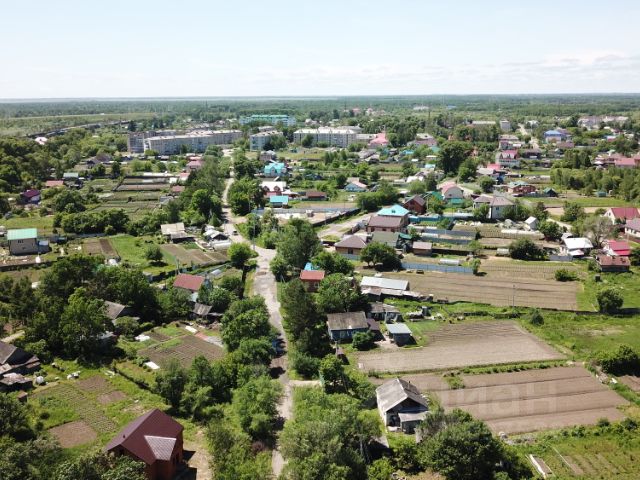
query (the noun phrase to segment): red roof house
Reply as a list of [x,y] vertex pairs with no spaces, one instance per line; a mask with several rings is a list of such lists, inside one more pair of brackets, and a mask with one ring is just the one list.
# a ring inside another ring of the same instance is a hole
[[624,256],[613,256],[601,254],[597,256],[597,262],[600,267],[601,271],[606,272],[628,272],[630,268],[630,261],[628,257]]
[[115,455],[125,455],[145,463],[145,474],[149,480],[171,480],[175,475],[177,469],[183,458],[183,426],[171,417],[158,409],[154,409],[129,423],[108,443],[104,450]]
[[638,208],[634,207],[611,207],[605,212],[604,216],[610,219],[612,223],[624,223],[628,220],[640,217],[640,212]]
[[604,243],[604,249],[607,254],[615,256],[629,256],[631,252],[631,246],[627,241],[623,240],[606,240]]
[[421,195],[415,195],[409,199],[402,205],[407,209],[416,213],[421,214],[425,213],[426,207],[426,201]]
[[325,277],[325,272],[322,270],[302,270],[300,273],[300,279],[303,283],[308,291],[314,292],[318,290],[319,284]]
[[381,132],[377,134],[375,138],[370,141],[369,146],[374,147],[386,146],[390,143],[389,142],[386,136],[386,132]]
[[62,180],[47,180],[45,183],[45,187],[48,188],[64,187],[64,181]]
[[175,279],[173,286],[175,288],[181,288],[188,291],[193,292],[198,292],[205,280],[205,278],[201,276],[194,275],[181,273]]

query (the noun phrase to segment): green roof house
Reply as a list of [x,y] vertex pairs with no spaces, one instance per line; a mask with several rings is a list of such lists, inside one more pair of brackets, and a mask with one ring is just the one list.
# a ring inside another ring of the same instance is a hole
[[37,230],[36,228],[24,228],[22,229],[18,229],[8,230],[7,234],[7,238],[9,245],[9,250],[11,255],[19,255],[34,254],[38,253]]

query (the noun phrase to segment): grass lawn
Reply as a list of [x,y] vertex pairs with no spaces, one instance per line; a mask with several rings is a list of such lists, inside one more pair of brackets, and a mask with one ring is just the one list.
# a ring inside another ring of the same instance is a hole
[[120,256],[123,261],[140,267],[146,272],[155,274],[167,271],[173,271],[175,268],[175,260],[173,256],[162,250],[164,264],[154,265],[150,264],[145,258],[145,252],[147,247],[155,243],[153,237],[147,236],[139,237],[135,237],[128,235],[118,235],[109,238],[113,246]]
[[625,200],[613,197],[588,197],[562,198],[546,197],[540,199],[546,207],[563,207],[565,202],[575,203],[583,207],[600,207],[604,208],[611,207],[633,206],[633,203]]
[[584,287],[583,291],[578,293],[578,304],[581,309],[594,311],[597,310],[597,304],[596,295],[599,290],[606,287],[614,287],[623,295],[624,301],[623,308],[640,308],[640,269],[632,267],[632,271],[628,273],[601,273],[601,282],[596,282],[594,274],[590,271],[583,283]]
[[24,217],[15,215],[11,218],[2,220],[2,224],[8,229],[33,228],[37,228],[39,236],[51,234],[53,231],[53,216],[41,217],[39,214],[35,213],[30,216]]

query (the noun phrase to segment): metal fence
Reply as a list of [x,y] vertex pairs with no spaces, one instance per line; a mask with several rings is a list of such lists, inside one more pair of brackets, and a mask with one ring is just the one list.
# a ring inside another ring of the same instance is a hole
[[412,263],[406,262],[402,262],[401,264],[404,269],[409,269],[429,271],[434,271],[448,273],[456,273],[471,274],[473,273],[472,269],[468,267],[451,265],[431,264]]

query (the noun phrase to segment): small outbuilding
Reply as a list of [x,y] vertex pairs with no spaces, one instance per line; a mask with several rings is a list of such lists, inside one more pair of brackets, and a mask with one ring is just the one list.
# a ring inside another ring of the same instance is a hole
[[324,279],[326,273],[322,270],[309,270],[305,269],[300,272],[300,279],[304,285],[308,292],[315,292],[318,290],[320,282]]
[[379,412],[385,426],[399,428],[406,433],[412,433],[417,425],[425,418],[428,413],[428,401],[422,396],[417,388],[409,382],[399,378],[395,378],[377,387],[376,392],[376,399]]
[[390,338],[392,342],[399,346],[403,346],[413,341],[412,332],[406,324],[402,323],[393,323],[387,325],[387,331]]
[[611,255],[601,254],[596,257],[596,260],[602,272],[613,272],[617,273],[624,272],[629,272],[630,268],[630,262],[629,257],[625,256]]
[[415,241],[412,247],[414,255],[425,256],[431,256],[433,251],[433,247],[431,242]]

